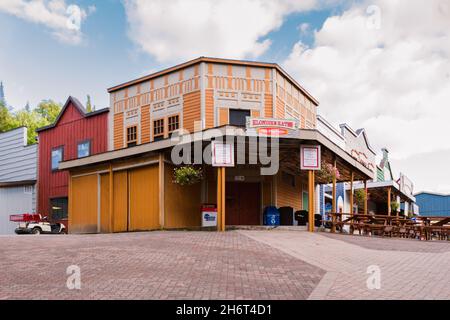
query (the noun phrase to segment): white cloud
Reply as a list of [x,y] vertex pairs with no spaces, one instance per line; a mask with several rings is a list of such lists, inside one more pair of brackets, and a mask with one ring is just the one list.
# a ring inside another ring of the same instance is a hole
[[[377,147],[388,146],[392,158],[403,159],[422,152],[436,152],[450,149],[448,120],[450,116],[450,4],[447,0],[417,1],[406,1],[377,0],[354,5],[341,15],[328,18],[321,29],[315,32],[315,45],[310,48],[299,42],[293,48],[289,57],[284,63],[285,69],[292,73],[320,102],[319,111],[334,123],[346,122],[355,127],[365,127],[372,143]],[[366,11],[369,5],[376,5],[381,16],[374,16],[374,10]]]
[[280,27],[285,16],[294,12],[310,10],[316,7],[324,1],[316,0],[225,0],[155,0],[151,1],[141,0],[124,0],[129,29],[129,36],[143,51],[152,55],[160,62],[172,62],[192,58],[201,55],[234,58],[256,58],[265,52],[271,45],[270,39],[265,38],[268,33]]
[[57,39],[65,43],[76,45],[82,42],[83,35],[81,31],[81,23],[86,19],[87,15],[95,12],[95,6],[90,6],[87,11],[78,6],[73,4],[67,5],[64,0],[35,0],[31,1],[21,0],[0,0],[0,11],[34,23],[45,25]]

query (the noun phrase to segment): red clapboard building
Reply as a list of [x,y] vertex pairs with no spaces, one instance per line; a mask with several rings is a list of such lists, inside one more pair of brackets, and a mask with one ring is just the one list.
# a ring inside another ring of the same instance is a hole
[[68,211],[68,188],[69,176],[67,171],[62,171],[58,169],[58,162],[80,158],[107,151],[107,128],[108,108],[102,109],[88,113],[81,103],[75,98],[70,96],[67,100],[56,120],[53,124],[38,129],[38,201],[37,212],[53,221],[61,221],[67,225]]

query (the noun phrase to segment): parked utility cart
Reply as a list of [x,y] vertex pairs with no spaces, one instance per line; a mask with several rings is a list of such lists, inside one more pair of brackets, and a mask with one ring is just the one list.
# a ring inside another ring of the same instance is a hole
[[22,214],[10,215],[10,221],[18,223],[18,227],[14,230],[16,234],[37,234],[35,235],[44,234],[63,234],[67,233],[65,224],[59,223],[50,223],[46,217],[42,218],[41,214],[32,214],[26,213]]

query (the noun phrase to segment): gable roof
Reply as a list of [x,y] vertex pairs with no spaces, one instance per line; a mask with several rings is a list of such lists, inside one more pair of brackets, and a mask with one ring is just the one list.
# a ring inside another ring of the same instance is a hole
[[55,127],[70,104],[74,105],[80,113],[84,118],[90,117],[107,112],[109,112],[109,108],[105,108],[101,109],[91,112],[87,112],[86,110],[79,100],[72,96],[69,96],[66,102],[58,115],[58,116],[52,124],[36,129],[36,132],[39,132]]
[[282,74],[295,86],[313,102],[317,107],[320,103],[304,88],[294,79],[282,68],[276,63],[260,62],[244,60],[240,60],[208,57],[201,56],[201,57],[176,65],[162,70],[139,78],[108,88],[107,91],[111,93],[126,87],[144,82],[145,81],[185,68],[202,62],[206,62],[224,64],[232,64],[248,66],[263,67],[270,68],[274,68]]
[[339,125],[341,129],[342,130],[346,129],[348,131],[357,138],[362,135],[364,139],[368,149],[375,155],[376,155],[376,153],[371,146],[368,139],[365,129],[363,128],[358,129],[355,131],[348,125],[345,123]]

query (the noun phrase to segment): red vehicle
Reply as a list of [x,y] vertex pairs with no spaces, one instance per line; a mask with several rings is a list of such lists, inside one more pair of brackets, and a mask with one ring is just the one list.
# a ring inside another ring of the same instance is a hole
[[35,214],[26,213],[22,214],[18,214],[10,215],[10,221],[18,223],[18,227],[15,230],[16,234],[63,234],[67,233],[65,224],[59,223],[51,223],[47,221],[47,217],[42,218],[41,214]]

